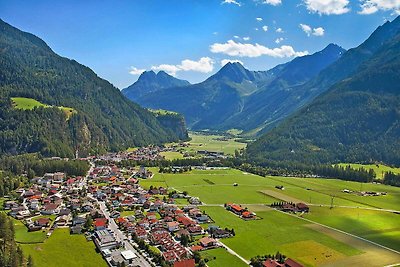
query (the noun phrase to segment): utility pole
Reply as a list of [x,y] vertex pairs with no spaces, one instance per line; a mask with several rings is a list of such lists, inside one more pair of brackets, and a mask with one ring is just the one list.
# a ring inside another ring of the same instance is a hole
[[331,195],[331,204],[330,209],[334,208],[333,207],[333,204],[335,196],[333,195]]

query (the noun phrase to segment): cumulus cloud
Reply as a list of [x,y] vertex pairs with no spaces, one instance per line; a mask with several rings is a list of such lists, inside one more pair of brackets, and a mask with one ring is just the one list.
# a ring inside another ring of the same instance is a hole
[[276,31],[278,33],[283,33],[284,32],[282,28],[277,28]]
[[167,64],[163,64],[156,66],[152,66],[151,69],[157,71],[158,71],[162,70],[173,76],[176,76],[177,72],[182,71],[193,71],[197,72],[208,73],[212,71],[214,66],[214,62],[211,58],[207,57],[202,57],[197,61],[186,59],[181,61],[181,64],[175,65]]
[[143,69],[139,69],[135,67],[131,66],[130,69],[129,73],[133,75],[139,75],[143,73],[143,72],[147,70]]
[[275,41],[276,44],[282,43],[281,42],[285,39],[281,37],[279,39],[278,37]]
[[280,0],[263,0],[263,1],[262,3],[271,5],[276,6],[281,4],[283,2]]
[[256,20],[261,22],[262,21],[264,20],[260,17],[257,17]]
[[182,61],[180,65],[178,65],[178,68],[184,71],[194,71],[198,72],[207,73],[211,72],[213,69],[214,62],[211,58],[207,57],[201,57],[199,61],[195,61],[187,59]]
[[220,53],[225,54],[230,56],[247,57],[253,57],[268,56],[281,58],[285,57],[302,56],[307,55],[309,51],[305,51],[297,52],[295,51],[292,46],[287,46],[285,45],[280,47],[274,48],[269,48],[259,44],[239,43],[232,40],[230,40],[225,43],[215,43],[210,46],[210,51],[213,53]]
[[391,10],[395,11],[395,13],[400,14],[400,0],[361,0],[362,3],[360,4],[361,10],[361,11],[357,12],[360,14],[367,15],[375,13],[380,10],[386,11]]
[[[338,15],[346,13],[350,11],[349,4],[349,0],[303,0],[307,8],[310,12],[317,13],[321,15]],[[374,0],[377,1],[382,1],[380,0]]]
[[307,35],[308,36],[314,35],[315,36],[323,36],[325,31],[322,27],[314,28],[310,28],[312,27],[306,24],[299,24],[299,26]]
[[262,28],[264,32],[265,30],[265,32],[268,31],[268,26],[264,25]]
[[152,66],[151,69],[155,71],[164,71],[173,76],[176,76],[177,72],[181,70],[175,65],[166,64],[162,64],[157,66]]
[[240,7],[241,5],[241,3],[236,1],[237,0],[225,0],[220,4],[232,4],[236,5]]
[[242,61],[235,59],[225,59],[221,60],[220,64],[222,65],[220,66],[225,66],[226,64],[230,62],[231,63],[239,63],[243,65],[244,65]]

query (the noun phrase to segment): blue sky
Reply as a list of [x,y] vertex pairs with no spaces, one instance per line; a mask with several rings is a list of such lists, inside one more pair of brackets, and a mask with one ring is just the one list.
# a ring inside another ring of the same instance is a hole
[[33,33],[46,41],[55,52],[63,56],[74,59],[91,68],[100,76],[108,80],[121,89],[136,81],[141,71],[153,69],[158,70],[162,69],[180,78],[195,82],[199,82],[219,70],[222,62],[229,60],[240,60],[249,70],[266,70],[280,63],[286,62],[297,56],[318,51],[330,43],[335,43],[347,49],[356,46],[366,39],[375,28],[388,20],[393,20],[400,12],[400,0],[214,0],[179,0],[81,1],[64,1],[44,0],[28,1],[14,0],[6,1],[0,0],[0,18],[20,29]]

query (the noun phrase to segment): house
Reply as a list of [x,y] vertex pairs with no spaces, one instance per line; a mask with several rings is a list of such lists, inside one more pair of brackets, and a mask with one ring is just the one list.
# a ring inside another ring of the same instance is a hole
[[217,229],[213,231],[213,236],[216,238],[226,238],[232,236],[232,233],[226,230],[222,229]]
[[264,261],[263,264],[264,267],[284,267],[284,265],[279,263],[276,261],[272,259],[268,259]]
[[174,262],[174,267],[195,267],[195,260],[193,259],[187,259],[183,260]]
[[168,231],[173,232],[179,230],[179,222],[174,221],[172,222],[167,222]]
[[297,203],[296,206],[297,210],[301,212],[309,212],[309,208],[307,204],[303,203]]
[[198,197],[192,197],[189,199],[189,203],[193,205],[201,205],[202,203]]
[[189,233],[192,235],[199,235],[203,233],[203,230],[201,226],[197,225],[193,226],[190,226],[187,228]]
[[105,230],[99,230],[95,231],[94,237],[94,241],[99,250],[108,249],[112,249],[118,246],[116,239],[114,237],[108,230],[104,229]]
[[256,217],[254,213],[248,211],[244,211],[242,214],[242,218],[245,219],[254,219]]
[[59,213],[59,209],[57,204],[53,203],[49,203],[44,206],[42,211],[40,212],[44,215],[48,215],[55,214]]
[[72,221],[72,225],[75,226],[81,225],[85,224],[86,220],[85,218],[81,217],[77,217],[79,216],[75,217]]
[[57,217],[56,222],[57,226],[63,226],[67,225],[67,224],[69,220],[69,216],[67,215],[64,215]]
[[303,267],[303,265],[297,262],[290,258],[287,258],[285,261],[283,266],[288,267]]
[[96,218],[93,223],[95,230],[103,230],[107,227],[108,221],[106,218]]
[[50,222],[50,219],[48,218],[40,218],[34,222],[34,225],[37,226],[42,227],[40,228],[45,227],[49,226]]
[[217,241],[215,239],[208,237],[204,237],[199,240],[199,241],[202,247],[207,248],[213,247],[217,245]]

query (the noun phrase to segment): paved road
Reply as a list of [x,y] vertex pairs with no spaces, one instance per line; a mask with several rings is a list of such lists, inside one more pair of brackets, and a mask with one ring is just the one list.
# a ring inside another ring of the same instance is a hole
[[133,261],[133,265],[137,264],[138,265],[142,267],[150,267],[152,266],[146,258],[140,254],[134,246],[127,240],[127,236],[120,230],[118,226],[115,222],[113,218],[110,217],[110,213],[107,210],[106,206],[104,202],[98,202],[99,204],[100,210],[105,216],[108,219],[109,223],[109,229],[113,231],[115,235],[117,241],[123,243],[125,249],[133,251],[136,254],[137,258]]

